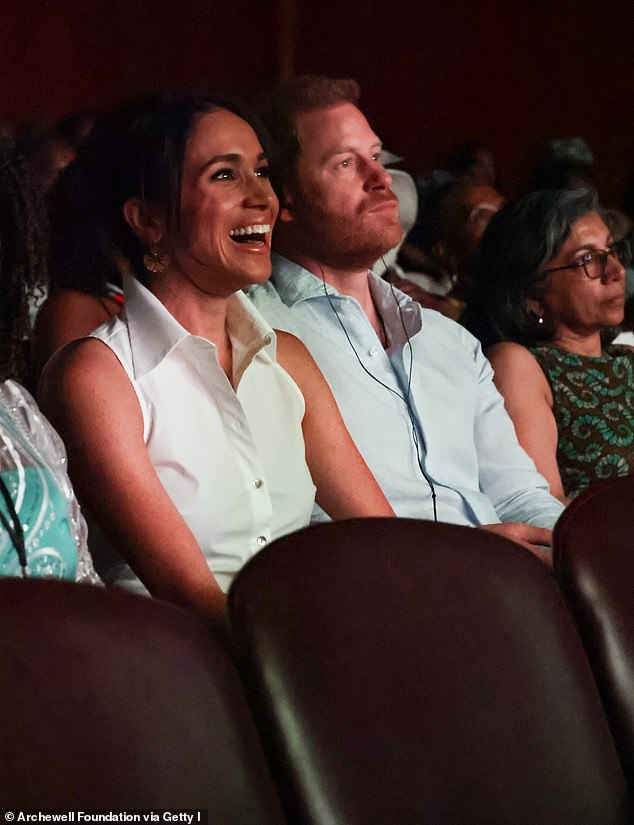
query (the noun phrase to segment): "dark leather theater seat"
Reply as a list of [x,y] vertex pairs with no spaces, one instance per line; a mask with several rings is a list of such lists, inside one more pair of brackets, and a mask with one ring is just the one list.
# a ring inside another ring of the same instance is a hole
[[0,798],[3,808],[26,809],[207,808],[213,825],[279,824],[282,815],[234,666],[220,639],[201,622],[180,609],[149,599],[68,583],[0,579]]
[[554,553],[556,574],[573,611],[589,655],[630,785],[634,790],[634,475],[603,485],[597,485],[572,502],[559,520],[554,533]]
[[538,825],[598,825],[628,822],[625,782],[583,647],[550,570],[526,551],[497,536],[468,528],[406,520],[375,519],[327,524],[283,538],[255,557],[236,578],[229,599],[230,620],[254,707],[273,757],[276,775],[290,822],[326,825]]

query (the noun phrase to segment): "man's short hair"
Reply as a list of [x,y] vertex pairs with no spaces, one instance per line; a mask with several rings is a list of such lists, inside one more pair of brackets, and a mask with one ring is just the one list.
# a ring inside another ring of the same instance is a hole
[[296,118],[298,114],[336,105],[342,103],[357,104],[360,96],[359,84],[353,79],[336,79],[315,75],[302,75],[280,84],[261,100],[258,109],[258,113],[271,135],[277,147],[278,156],[274,160],[273,183],[279,191],[281,187],[294,181],[296,165],[301,149],[297,135]]

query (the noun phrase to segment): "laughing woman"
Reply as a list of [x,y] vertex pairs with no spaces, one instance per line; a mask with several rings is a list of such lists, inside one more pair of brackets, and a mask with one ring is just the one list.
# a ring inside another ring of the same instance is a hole
[[70,199],[77,187],[94,191],[94,202],[67,231],[81,234],[81,246],[87,250],[85,266],[100,266],[99,256],[124,255],[135,277],[125,277],[125,312],[86,338],[69,344],[50,361],[43,374],[40,397],[68,446],[70,469],[81,501],[127,564],[100,561],[106,580],[134,584],[136,574],[150,592],[210,616],[221,611],[230,579],[246,561],[272,539],[308,524],[314,499],[334,518],[393,513],[350,438],[325,381],[301,344],[291,336],[271,330],[242,294],[242,287],[265,280],[270,272],[270,238],[278,210],[261,139],[247,120],[227,106],[151,95],[125,104],[97,126],[65,183]]

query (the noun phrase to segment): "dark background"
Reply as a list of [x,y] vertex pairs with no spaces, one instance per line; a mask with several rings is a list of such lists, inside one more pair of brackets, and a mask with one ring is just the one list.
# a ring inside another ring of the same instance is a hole
[[126,95],[147,89],[252,91],[294,70],[356,77],[362,85],[362,107],[389,148],[406,157],[405,168],[414,173],[427,171],[453,144],[472,137],[489,144],[496,154],[501,186],[509,194],[521,186],[536,149],[549,137],[583,136],[596,154],[599,188],[605,202],[615,202],[634,169],[634,0],[423,0],[395,0],[378,4],[333,0],[268,0],[227,2],[192,0],[0,0],[0,120],[10,127],[36,116],[57,116],[76,109],[99,109]]

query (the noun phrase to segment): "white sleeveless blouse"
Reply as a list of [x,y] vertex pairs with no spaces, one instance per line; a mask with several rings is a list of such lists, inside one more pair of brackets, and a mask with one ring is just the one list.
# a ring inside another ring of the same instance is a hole
[[[132,278],[124,279],[125,307],[121,315],[91,333],[110,347],[124,367],[139,398],[144,420],[144,438],[152,463],[164,487],[195,536],[220,587],[227,591],[232,578],[245,562],[272,539],[308,525],[316,491],[306,464],[301,424],[304,412],[304,399],[297,385],[275,360],[275,334],[242,292],[229,299],[227,325],[233,348],[234,389],[218,363],[215,344],[187,332],[148,289]],[[104,578],[137,591],[144,589],[127,565],[111,560],[96,560]]]

